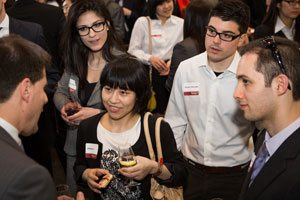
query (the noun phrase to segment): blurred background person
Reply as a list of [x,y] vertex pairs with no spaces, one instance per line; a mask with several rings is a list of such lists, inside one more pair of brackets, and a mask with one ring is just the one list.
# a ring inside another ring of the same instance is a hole
[[173,47],[183,39],[183,19],[172,15],[174,8],[174,0],[148,0],[147,7],[147,14],[150,18],[151,29],[152,55],[149,52],[149,34],[148,21],[146,17],[140,17],[135,23],[130,40],[128,52],[135,56],[149,68],[150,64],[152,67],[152,82],[153,88],[157,102],[157,108],[152,112],[155,113],[164,114],[165,112],[169,97],[169,93],[165,87],[165,83],[169,72]]
[[203,52],[205,51],[205,47],[204,40],[206,32],[206,26],[208,22],[208,18],[210,10],[217,3],[207,0],[194,0],[189,3],[185,9],[184,14],[184,26],[183,30],[184,34],[184,40],[176,44],[173,50],[170,69],[166,83],[166,87],[169,92],[172,87],[173,81],[175,74],[180,62]]
[[254,39],[265,37],[265,36],[274,35],[286,38],[298,42],[300,45],[300,0],[272,0],[270,5],[269,10],[260,26],[256,27],[254,35]]
[[[81,121],[94,115],[100,113],[100,106],[101,102],[100,95],[100,84],[99,79],[105,64],[113,59],[118,55],[126,54],[120,46],[118,36],[115,32],[112,20],[107,9],[103,1],[95,0],[81,0],[76,2],[70,7],[67,23],[63,32],[61,48],[64,64],[66,69],[61,79],[58,84],[57,90],[54,96],[54,102],[57,108],[60,112],[63,119],[68,125],[67,136],[64,149],[67,155],[67,182],[73,195],[76,193],[76,186],[73,169],[76,157],[76,148],[77,128]],[[68,109],[73,109],[74,112],[67,114]],[[72,103],[77,102],[76,105]]]

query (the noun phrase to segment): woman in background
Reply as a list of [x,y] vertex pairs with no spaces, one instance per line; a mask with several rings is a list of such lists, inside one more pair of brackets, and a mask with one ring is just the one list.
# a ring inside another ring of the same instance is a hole
[[261,38],[266,36],[273,35],[284,37],[297,42],[300,44],[300,0],[272,0],[268,11],[261,25],[255,28],[254,39]]
[[63,62],[66,68],[58,85],[57,90],[54,96],[54,101],[56,108],[60,111],[62,118],[68,125],[67,135],[64,150],[67,155],[67,182],[73,195],[76,193],[76,185],[73,168],[76,158],[76,150],[77,128],[81,121],[85,119],[100,113],[100,107],[101,103],[100,94],[100,77],[105,64],[120,55],[127,54],[121,48],[118,42],[119,40],[115,33],[110,15],[102,1],[94,0],[81,0],[75,2],[70,9],[68,19],[63,33],[61,49]]
[[204,40],[206,32],[206,26],[208,22],[208,17],[211,9],[218,1],[200,0],[194,0],[189,3],[185,9],[184,16],[184,40],[176,44],[173,50],[173,52],[170,69],[167,80],[165,84],[167,90],[170,91],[172,87],[174,77],[177,69],[179,65],[182,61],[201,53],[205,51],[205,47]]
[[165,87],[165,83],[170,67],[170,63],[173,47],[183,39],[183,19],[172,15],[174,8],[174,0],[148,0],[147,7],[146,5],[147,14],[150,18],[151,30],[152,56],[149,51],[149,31],[147,17],[140,17],[136,22],[133,29],[129,45],[129,49],[128,52],[135,56],[148,67],[151,65],[153,69],[152,74],[152,82],[153,88],[157,102],[157,108],[152,112],[155,113],[164,114],[169,98],[169,93]]

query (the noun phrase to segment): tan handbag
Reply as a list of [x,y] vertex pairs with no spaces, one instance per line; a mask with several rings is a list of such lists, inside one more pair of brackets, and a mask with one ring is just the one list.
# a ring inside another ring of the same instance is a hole
[[[161,185],[157,182],[153,176],[151,178],[151,183],[150,194],[153,200],[183,200],[183,194],[182,187],[178,187],[174,188]],[[150,114],[152,113],[147,112],[144,116],[143,122],[145,135],[150,156],[151,160],[152,160],[156,161],[150,136],[149,129],[148,119]],[[160,138],[160,126],[161,122],[164,118],[160,117],[156,120],[155,129],[155,138],[157,150],[157,155],[158,159],[156,160],[160,160],[163,158],[162,154],[162,150]]]
[[[147,110],[149,111],[153,111],[157,106],[156,97],[155,99],[155,94],[152,88],[152,66],[150,63],[149,68],[149,73],[151,88],[151,93],[152,93],[147,105]],[[148,28],[149,32],[148,31],[149,39],[149,53],[152,54],[152,45],[151,32],[151,28],[150,19],[151,18],[147,17],[148,24]]]

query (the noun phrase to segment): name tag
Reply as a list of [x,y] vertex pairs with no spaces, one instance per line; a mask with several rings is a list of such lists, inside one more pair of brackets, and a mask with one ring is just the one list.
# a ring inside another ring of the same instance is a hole
[[154,37],[162,37],[162,32],[159,30],[154,30],[156,31],[152,31],[151,36]]
[[69,89],[70,92],[75,92],[77,88],[76,85],[76,83],[74,79],[70,79],[69,82],[69,87],[68,85]]
[[200,83],[198,82],[190,82],[188,83],[184,83],[183,88],[184,95],[186,96],[199,95],[199,91]]
[[98,144],[88,143],[86,143],[85,146],[85,157],[88,158],[95,159],[97,158],[98,150]]

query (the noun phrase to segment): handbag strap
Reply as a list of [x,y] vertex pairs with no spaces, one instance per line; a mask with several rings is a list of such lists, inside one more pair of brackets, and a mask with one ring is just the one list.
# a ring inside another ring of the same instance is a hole
[[151,30],[151,24],[150,17],[149,16],[145,17],[147,18],[148,24],[148,30],[149,44],[149,54],[153,55],[152,54],[152,45]]
[[[153,148],[149,131],[149,126],[148,119],[150,114],[152,113],[148,112],[146,113],[145,113],[143,122],[145,135],[148,149],[150,156],[151,160],[157,161],[156,160],[155,155],[153,149]],[[159,162],[162,157],[163,159],[162,152],[160,137],[160,128],[161,122],[163,119],[164,118],[160,117],[156,120],[155,127],[155,138],[157,150],[157,151],[158,160]]]
[[[151,30],[151,23],[150,18],[148,15],[146,18],[148,22],[148,30],[149,46],[149,54],[152,55],[152,45]],[[149,67],[149,71],[150,83],[152,86],[152,66],[150,63]]]

